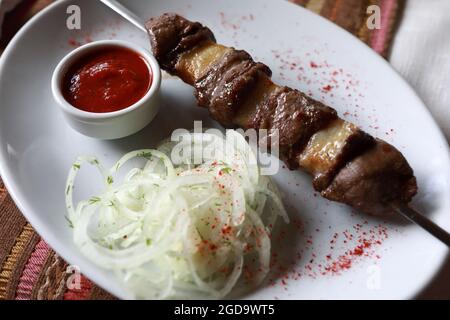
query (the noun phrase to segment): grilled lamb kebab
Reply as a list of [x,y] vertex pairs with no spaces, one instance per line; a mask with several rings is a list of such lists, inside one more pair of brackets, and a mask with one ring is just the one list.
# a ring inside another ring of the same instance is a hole
[[225,127],[235,127],[261,129],[266,129],[270,132],[278,131],[281,158],[293,170],[300,168],[312,174],[314,188],[324,197],[330,200],[344,203],[369,214],[380,215],[392,212],[392,206],[407,205],[417,192],[417,186],[413,171],[404,157],[395,147],[362,131],[356,126],[339,118],[335,110],[311,98],[297,90],[277,85],[271,81],[271,71],[268,66],[254,61],[247,52],[217,44],[213,32],[198,22],[192,22],[176,14],[167,13],[150,19],[146,24],[150,39],[153,53],[163,69],[194,87],[199,106],[208,108],[211,116]]

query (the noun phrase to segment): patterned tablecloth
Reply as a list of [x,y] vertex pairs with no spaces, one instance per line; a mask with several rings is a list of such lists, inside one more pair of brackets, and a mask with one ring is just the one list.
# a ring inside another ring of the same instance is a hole
[[[67,269],[67,263],[57,255],[33,229],[18,210],[0,179],[0,299],[115,299],[86,278],[81,275],[81,286],[72,288],[66,284],[74,277]],[[403,0],[290,0],[325,17],[348,30],[370,46],[378,53],[386,57],[390,48],[390,44],[403,4]],[[23,23],[54,0],[25,0],[15,9],[6,15],[3,26],[0,48],[4,48]],[[381,29],[370,30],[366,22],[369,16],[366,12],[369,5],[377,5],[381,8],[382,18]]]

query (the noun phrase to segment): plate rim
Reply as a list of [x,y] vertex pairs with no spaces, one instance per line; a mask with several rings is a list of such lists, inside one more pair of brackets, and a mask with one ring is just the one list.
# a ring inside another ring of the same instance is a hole
[[[27,208],[22,202],[22,198],[20,188],[14,181],[13,175],[8,174],[6,155],[0,150],[0,175],[12,199],[18,208],[37,233],[48,243],[53,250],[70,263],[72,261],[76,265],[83,265],[83,272],[89,279],[94,278],[99,279],[94,270],[84,264],[81,260],[66,250],[63,245],[59,245],[59,241],[48,233],[48,229],[32,208]],[[444,133],[432,115],[429,109],[414,89],[392,66],[389,62],[374,51],[366,44],[346,30],[323,17],[300,6],[285,0],[277,0],[279,4],[288,5],[294,10],[299,10],[304,14],[314,16],[315,18],[337,30],[351,41],[356,41],[359,47],[363,48],[370,57],[370,59],[376,59],[393,72],[396,81],[401,84],[411,97],[415,99],[436,129],[436,133],[444,143],[446,139]],[[0,82],[2,81],[6,62],[23,35],[27,33],[35,23],[42,19],[52,11],[74,1],[72,0],[63,0],[52,3],[34,16],[14,35],[5,49],[0,58]],[[413,299],[420,294],[435,278],[444,265],[448,254],[445,250],[441,255],[440,263],[435,265],[431,276],[425,281],[417,285],[417,290],[408,294],[404,299]],[[97,285],[123,299],[131,298],[124,292],[121,294],[112,289],[108,284],[103,283]],[[450,145],[443,143],[444,148],[450,159]],[[0,145],[4,141],[0,131]],[[40,230],[47,235],[42,237]],[[274,0],[268,1],[264,2],[272,4]]]

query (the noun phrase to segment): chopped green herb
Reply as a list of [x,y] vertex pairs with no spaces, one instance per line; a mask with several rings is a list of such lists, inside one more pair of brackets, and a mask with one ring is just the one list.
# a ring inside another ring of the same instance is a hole
[[113,177],[109,176],[107,178],[107,184],[110,185],[114,183]]
[[229,174],[233,171],[232,170],[230,167],[226,167],[222,169],[221,168],[221,172],[225,174]]
[[150,152],[143,152],[138,155],[140,157],[146,158],[147,160],[151,160],[152,158],[152,153]]
[[73,229],[74,227],[72,221],[66,216],[64,216],[69,225],[69,227]]
[[193,190],[204,190],[205,188],[206,187],[202,186],[198,185],[200,186],[191,186],[190,189]]
[[152,244],[152,239],[146,239],[146,244],[147,246],[151,246]]
[[91,204],[91,205],[96,203],[100,201],[101,199],[98,197],[92,197],[91,199],[90,197],[89,204]]
[[72,186],[68,185],[66,191],[66,195],[68,195],[71,189],[71,187]]
[[73,167],[75,170],[79,170],[81,167],[81,165],[76,163],[74,165],[73,163]]

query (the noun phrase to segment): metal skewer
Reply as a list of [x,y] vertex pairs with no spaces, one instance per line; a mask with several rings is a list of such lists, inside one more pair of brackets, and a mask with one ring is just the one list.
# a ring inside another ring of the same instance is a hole
[[421,227],[450,248],[450,234],[428,218],[422,214],[411,208],[407,206],[393,206],[394,210]]
[[99,0],[104,4],[123,17],[138,28],[146,33],[147,33],[144,22],[136,15],[121,4],[115,0]]
[[[418,225],[445,244],[450,248],[450,234],[436,224],[420,213],[411,208],[407,206],[393,206],[393,209],[405,217],[409,220]],[[115,0],[100,0],[100,1],[144,32],[148,33],[142,20],[132,12]]]

